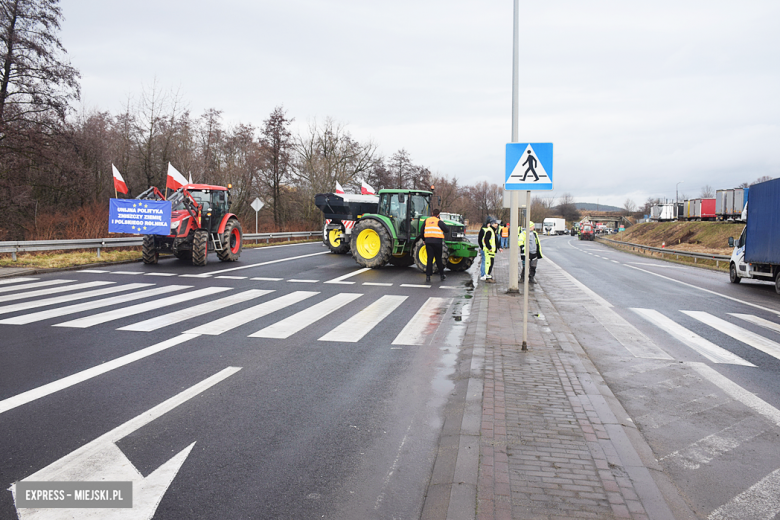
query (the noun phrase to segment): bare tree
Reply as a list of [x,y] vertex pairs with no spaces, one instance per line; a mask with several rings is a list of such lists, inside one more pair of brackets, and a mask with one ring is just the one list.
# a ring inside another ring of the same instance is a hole
[[573,196],[567,192],[560,197],[560,201],[558,206],[558,210],[561,215],[565,220],[570,221],[577,221],[579,218],[579,211],[576,206]]
[[629,198],[627,198],[624,203],[623,206],[624,212],[626,216],[627,216],[635,212],[637,208],[637,206],[634,202],[634,201]]
[[269,194],[272,206],[274,223],[278,229],[283,223],[282,214],[282,204],[283,186],[288,180],[291,174],[293,145],[292,136],[288,128],[294,119],[288,119],[282,106],[277,106],[265,121],[260,140],[262,147],[261,155],[263,160],[262,165],[258,173],[258,178]]
[[700,193],[701,198],[712,198],[716,195],[713,189],[710,185],[706,185],[701,188],[701,195]]
[[763,176],[761,177],[760,177],[750,184],[752,186],[753,184],[757,184],[763,182],[765,182],[773,179],[769,176]]
[[2,64],[0,71],[0,139],[4,139],[10,130],[7,126],[16,123],[31,123],[48,125],[50,120],[55,122],[64,120],[70,101],[79,99],[79,72],[64,61],[65,50],[57,36],[62,18],[58,0],[0,0],[0,60]]

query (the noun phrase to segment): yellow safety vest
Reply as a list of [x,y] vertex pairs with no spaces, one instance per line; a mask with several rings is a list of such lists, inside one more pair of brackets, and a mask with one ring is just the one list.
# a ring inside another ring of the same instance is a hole
[[425,222],[424,234],[424,238],[436,238],[445,239],[443,231],[439,227],[439,223],[440,219],[436,217],[429,217]]

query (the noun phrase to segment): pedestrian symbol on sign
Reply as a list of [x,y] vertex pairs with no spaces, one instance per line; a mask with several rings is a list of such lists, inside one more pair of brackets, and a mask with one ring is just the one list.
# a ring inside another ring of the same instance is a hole
[[535,170],[535,166],[538,162],[532,153],[532,149],[527,151],[528,157],[522,165],[528,164],[528,168],[525,170],[522,181],[525,182],[528,174],[530,171],[534,176],[536,182],[540,179]]

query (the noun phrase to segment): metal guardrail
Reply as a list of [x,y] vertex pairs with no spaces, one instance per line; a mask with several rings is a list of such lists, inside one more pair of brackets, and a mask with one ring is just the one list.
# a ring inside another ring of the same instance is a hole
[[[13,262],[17,260],[17,253],[24,252],[84,249],[96,249],[98,259],[101,254],[101,249],[119,247],[137,247],[142,245],[143,237],[133,237],[63,240],[18,241],[8,241],[0,242],[0,253],[11,253]],[[244,234],[243,241],[249,241],[253,240],[257,243],[260,239],[269,243],[271,239],[286,239],[289,241],[295,238],[308,238],[322,235],[322,231],[308,231],[304,232],[270,233],[262,233]]]
[[729,261],[731,256],[725,255],[721,255],[674,250],[663,248],[652,247],[634,243],[624,242],[597,236],[596,239],[624,246],[630,246],[635,249],[647,250],[648,251],[660,253],[662,258],[666,255],[672,255],[694,258],[694,263],[699,259],[714,260],[716,264],[716,267],[719,267],[719,261]]

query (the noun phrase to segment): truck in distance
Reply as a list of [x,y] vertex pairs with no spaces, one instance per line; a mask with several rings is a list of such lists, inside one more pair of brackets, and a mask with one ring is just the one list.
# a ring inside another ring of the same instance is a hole
[[557,235],[566,234],[565,219],[561,218],[545,218],[543,222],[543,235]]

